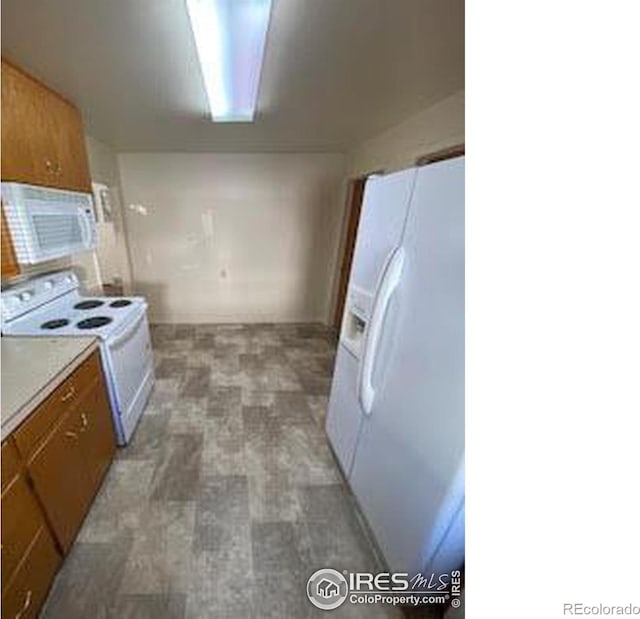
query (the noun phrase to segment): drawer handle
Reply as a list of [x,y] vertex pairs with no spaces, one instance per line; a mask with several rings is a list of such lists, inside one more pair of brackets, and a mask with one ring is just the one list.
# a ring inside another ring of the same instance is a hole
[[85,413],[81,413],[81,417],[83,430],[87,428],[89,424],[87,417]]
[[72,439],[76,439],[78,438],[78,434],[76,432],[70,431],[66,431],[65,434],[65,436]]
[[65,402],[69,400],[75,396],[75,388],[76,387],[72,386],[71,387],[67,393],[62,397],[61,402]]
[[15,615],[15,619],[19,619],[25,612],[29,607],[31,603],[32,596],[32,592],[33,591],[29,590],[26,595],[25,601],[21,610]]

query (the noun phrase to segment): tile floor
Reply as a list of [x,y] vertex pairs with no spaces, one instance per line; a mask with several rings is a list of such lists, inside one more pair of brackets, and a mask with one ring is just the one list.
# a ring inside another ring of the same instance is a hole
[[[336,345],[331,332],[319,325],[157,325],[152,327],[157,383],[131,445],[119,451],[72,550],[54,584],[43,616],[57,618],[262,618],[295,619],[327,615],[310,605],[305,594],[306,579],[317,568],[331,566],[340,569],[376,570],[378,566],[328,446],[323,430]],[[353,607],[345,603],[332,617],[403,617],[397,608]]]

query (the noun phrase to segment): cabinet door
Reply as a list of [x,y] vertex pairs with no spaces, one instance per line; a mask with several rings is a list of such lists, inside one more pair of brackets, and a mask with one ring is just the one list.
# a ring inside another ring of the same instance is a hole
[[100,487],[103,478],[113,458],[116,449],[113,425],[111,414],[103,382],[101,377],[79,405],[79,409],[82,426],[82,433],[80,437],[80,441],[84,455],[86,470],[92,498]]
[[13,181],[39,185],[52,185],[54,180],[51,139],[47,124],[48,118],[46,108],[48,91],[15,67],[3,60],[1,85],[2,97],[1,105],[2,111],[2,147],[1,162],[2,181]]
[[68,551],[82,522],[93,495],[89,489],[89,481],[86,470],[84,450],[81,443],[82,423],[80,406],[76,406],[68,412],[34,455],[26,467],[32,479],[36,493],[40,498],[56,536],[65,553]]
[[52,155],[54,166],[55,183],[57,187],[84,192],[91,192],[91,184],[86,151],[84,133],[80,113],[76,108],[64,99],[52,94],[47,105],[50,114],[49,118],[48,129],[53,150]]
[[92,192],[83,128],[80,113],[72,104],[15,67],[2,60],[2,180],[13,181],[85,192]]
[[0,449],[1,459],[1,465],[0,467],[2,494],[5,490],[14,479],[20,472],[20,464],[19,455],[12,437],[11,436],[4,441],[3,441]]
[[32,619],[38,616],[39,610],[44,601],[60,562],[60,558],[47,527],[43,526],[39,530],[25,556],[7,586],[2,593],[2,615],[8,618]]
[[3,279],[15,276],[19,273],[19,266],[15,254],[10,234],[5,217],[4,209],[2,207],[1,218],[1,229],[0,233],[1,255],[1,276]]
[[14,572],[40,528],[45,526],[44,518],[34,496],[23,475],[18,475],[2,494],[1,505],[1,513],[2,521],[1,534],[2,544],[1,548],[2,586],[3,592]]

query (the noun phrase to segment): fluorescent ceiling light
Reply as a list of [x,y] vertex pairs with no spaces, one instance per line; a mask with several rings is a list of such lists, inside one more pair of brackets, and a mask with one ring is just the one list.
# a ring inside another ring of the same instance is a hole
[[254,117],[272,0],[185,0],[188,10],[210,108],[212,119],[218,122],[252,121]]

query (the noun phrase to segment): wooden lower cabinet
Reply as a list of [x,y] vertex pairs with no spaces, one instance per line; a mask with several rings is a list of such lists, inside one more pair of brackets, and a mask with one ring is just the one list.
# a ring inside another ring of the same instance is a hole
[[97,492],[108,469],[113,459],[116,447],[112,419],[107,394],[101,383],[96,383],[94,388],[89,393],[84,404],[80,404],[79,409],[82,426],[82,438],[80,445],[83,452],[88,481],[88,492],[93,496]]
[[41,501],[57,538],[66,554],[71,546],[92,499],[88,486],[88,475],[85,465],[85,454],[79,441],[81,420],[80,411],[76,408],[68,414],[52,433],[27,465],[27,470],[33,482],[34,488]]
[[2,615],[8,617],[36,617],[62,558],[69,551],[113,458],[116,448],[111,413],[98,353],[96,351],[38,407],[2,444]]
[[41,500],[57,538],[66,554],[69,550],[113,457],[115,450],[115,440],[109,408],[102,383],[96,380],[56,427],[27,464],[27,470],[33,482],[35,490]]
[[37,616],[40,608],[45,599],[55,574],[61,561],[61,557],[55,547],[53,539],[47,527],[43,526],[39,530],[23,559],[2,594],[2,616],[7,617],[25,619]]
[[1,498],[2,524],[1,531],[2,543],[1,547],[2,561],[2,614],[6,617],[35,617],[45,598],[61,560],[61,555],[50,532],[43,512],[25,474],[24,467],[13,440],[10,436],[2,445],[2,494]]
[[24,476],[20,473],[5,489],[2,496],[2,574],[13,574],[39,530],[46,525],[44,515]]

